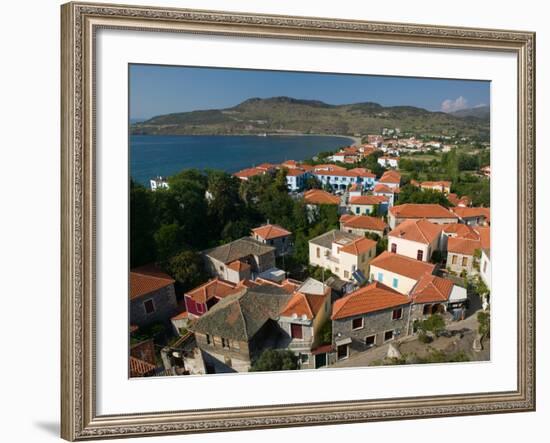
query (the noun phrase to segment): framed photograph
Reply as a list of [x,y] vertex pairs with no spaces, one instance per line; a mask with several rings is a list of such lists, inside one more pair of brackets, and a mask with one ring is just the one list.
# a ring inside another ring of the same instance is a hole
[[62,6],[62,437],[68,440],[188,433],[526,411],[535,409],[535,34],[530,32],[248,14],[69,2]]

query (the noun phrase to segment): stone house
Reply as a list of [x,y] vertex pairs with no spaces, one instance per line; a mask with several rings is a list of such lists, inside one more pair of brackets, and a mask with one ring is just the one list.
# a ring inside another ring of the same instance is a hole
[[309,277],[305,282],[298,287],[280,313],[278,321],[279,326],[289,338],[288,349],[292,351],[299,357],[300,367],[304,369],[315,369],[327,365],[326,353],[317,353],[313,355],[312,351],[322,345],[320,333],[325,322],[329,320],[331,312],[331,288],[319,281]]
[[130,270],[130,292],[129,296],[130,312],[130,324],[141,328],[156,323],[160,323],[169,325],[171,317],[176,314],[178,307],[174,286],[175,281],[168,275],[164,273],[154,266],[149,265]]
[[309,264],[326,268],[340,278],[347,281],[354,279],[354,272],[359,271],[366,276],[368,275],[370,260],[374,258],[376,254],[376,242],[363,236],[337,230],[333,230],[314,238],[309,241]]
[[292,247],[291,238],[292,233],[278,225],[268,224],[252,229],[251,236],[254,240],[267,245],[275,247],[275,252],[276,256],[284,255],[290,252]]
[[479,271],[479,258],[475,257],[477,251],[481,252],[481,243],[479,240],[475,240],[460,238],[449,238],[447,246],[447,268],[455,273],[460,274],[465,270],[468,275],[477,274]]
[[422,261],[429,262],[434,251],[440,250],[440,243],[442,226],[437,224],[432,223],[425,219],[416,220],[410,219],[401,223],[388,234],[388,251],[399,254]]
[[334,304],[331,318],[333,338],[336,354],[336,360],[343,360],[358,352],[362,352],[372,347],[382,345],[393,340],[398,337],[406,335],[409,327],[410,298],[379,282],[373,282],[367,286],[359,289],[338,300]]
[[263,350],[271,348],[286,348],[289,339],[282,332],[277,322],[280,313],[291,297],[284,289],[269,285],[262,285],[249,288],[244,288],[238,293],[229,295],[218,302],[206,313],[190,324],[189,329],[194,332],[197,345],[201,349],[207,373],[248,372],[254,359],[260,356]]
[[240,291],[241,287],[236,284],[222,280],[217,277],[193,289],[186,292],[184,296],[185,305],[188,318],[191,319],[199,317],[208,311],[213,306],[223,298]]
[[381,218],[368,216],[369,215],[357,215],[345,214],[340,217],[340,230],[358,235],[365,236],[365,234],[370,233],[376,234],[380,237],[384,236],[388,228],[387,224]]
[[456,319],[461,318],[464,311],[464,306],[467,300],[467,293],[466,289],[460,286],[456,285],[453,281],[433,275],[425,274],[418,282],[410,293],[410,298],[412,299],[411,316],[411,324],[416,320],[423,320],[428,316],[435,313],[456,312]]
[[207,272],[213,277],[218,277],[229,282],[236,283],[244,279],[253,279],[259,274],[271,268],[275,267],[275,247],[266,245],[248,237],[244,237],[232,242],[202,252]]
[[437,224],[449,224],[458,222],[458,216],[444,207],[438,204],[420,204],[409,203],[391,207],[388,212],[388,222],[392,230],[398,225],[406,220],[411,219],[415,220],[424,219]]
[[490,208],[482,207],[455,207],[451,209],[459,218],[460,222],[466,224],[470,226],[488,226],[490,223]]
[[413,288],[422,277],[426,274],[433,274],[435,269],[435,265],[398,254],[387,251],[385,251],[370,262],[370,281],[376,281],[388,286],[402,294],[408,295]]

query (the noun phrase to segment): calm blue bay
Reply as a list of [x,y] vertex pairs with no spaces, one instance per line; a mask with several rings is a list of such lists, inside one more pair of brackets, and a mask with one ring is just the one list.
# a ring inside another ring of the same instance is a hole
[[279,163],[289,159],[302,160],[310,158],[320,152],[334,150],[343,146],[347,146],[353,142],[351,138],[334,136],[269,136],[265,137],[255,136],[159,136],[133,135],[130,139],[130,173],[134,180],[148,186],[149,179],[156,176],[168,176],[187,168],[210,169],[220,169],[230,173],[265,162]]

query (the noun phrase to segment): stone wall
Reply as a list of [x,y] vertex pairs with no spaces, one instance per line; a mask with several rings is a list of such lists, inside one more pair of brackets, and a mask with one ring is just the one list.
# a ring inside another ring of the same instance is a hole
[[[140,297],[130,300],[130,323],[138,326],[143,327],[156,323],[161,323],[169,325],[171,317],[177,314],[178,307],[175,294],[174,286],[170,285],[156,291]],[[149,314],[146,312],[144,304],[147,300],[153,300],[155,311]]]

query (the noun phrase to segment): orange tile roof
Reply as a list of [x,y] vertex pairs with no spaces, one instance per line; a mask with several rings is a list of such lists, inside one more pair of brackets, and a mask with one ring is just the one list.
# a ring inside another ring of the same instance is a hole
[[347,244],[340,249],[340,252],[344,252],[353,255],[357,256],[366,252],[376,247],[376,241],[365,237],[362,237],[351,242]]
[[479,240],[479,234],[471,227],[465,224],[461,223],[454,223],[450,224],[443,225],[443,232],[452,236],[469,239],[475,240]]
[[298,166],[298,162],[297,162],[294,160],[287,160],[282,163],[281,162],[281,166],[289,168],[289,169],[294,168]]
[[444,302],[448,300],[453,288],[454,284],[451,280],[432,275],[425,274],[418,282],[411,293],[412,298],[414,303]]
[[188,318],[188,312],[186,311],[182,311],[182,312],[171,318],[171,320],[180,320]]
[[446,187],[450,188],[452,183],[451,181],[427,181],[420,183],[421,188],[422,187],[430,187],[428,188],[437,187]]
[[372,230],[383,231],[387,228],[387,224],[380,218],[370,216],[366,215],[355,215],[345,214],[341,216],[340,220],[344,225],[346,227],[361,229],[368,229]]
[[290,232],[278,225],[268,224],[252,229],[252,232],[262,238],[267,240],[281,237],[285,237],[292,234]]
[[277,165],[269,163],[263,163],[261,164],[256,166],[257,169],[264,170],[271,170],[276,168],[277,166]]
[[490,215],[490,208],[482,207],[455,207],[451,209],[455,214],[461,218],[478,217],[484,217],[489,219]]
[[432,223],[425,219],[409,219],[401,223],[387,235],[390,237],[400,238],[424,244],[431,244],[435,238],[439,237],[443,226]]
[[448,252],[456,253],[464,255],[473,256],[476,249],[482,249],[481,243],[479,240],[475,240],[460,238],[452,238],[452,237],[448,239],[448,247],[447,245]]
[[408,203],[391,207],[389,211],[393,215],[400,218],[452,218],[457,219],[458,217],[453,213],[444,207],[438,204],[420,204]]
[[229,268],[238,272],[241,272],[250,269],[251,267],[248,263],[238,260],[236,260],[228,264]]
[[379,181],[379,183],[391,183],[395,184],[395,183],[399,184],[401,180],[401,174],[395,171],[386,171],[382,176]]
[[432,274],[435,268],[435,265],[430,263],[425,262],[387,251],[384,252],[372,260],[370,263],[371,268],[374,266],[407,277],[417,280],[419,280],[426,274]]
[[389,193],[393,194],[395,192],[394,188],[388,186],[382,183],[379,183],[374,187],[373,192],[382,193]]
[[337,196],[323,190],[317,189],[312,189],[304,193],[304,199],[306,203],[319,205],[324,204],[339,204],[341,199]]
[[479,234],[479,239],[481,243],[482,248],[486,249],[490,248],[490,227],[482,227],[478,226],[473,229]]
[[196,302],[200,303],[204,303],[213,298],[222,298],[228,295],[238,292],[239,289],[232,283],[218,278],[215,278],[185,293],[185,295],[191,298]]
[[287,169],[286,175],[291,177],[294,176],[300,176],[306,174],[306,172],[304,169],[296,167],[297,168]]
[[387,196],[377,195],[364,195],[360,196],[354,196],[349,199],[349,203],[357,205],[375,205],[387,202],[388,198]]
[[256,286],[263,286],[268,285],[277,287],[283,289],[286,293],[292,294],[302,283],[296,280],[287,278],[280,283],[258,277],[255,281],[250,283],[255,283]]
[[155,366],[143,360],[130,356],[129,360],[130,368],[130,377],[140,377],[154,371],[156,368]]
[[313,166],[313,170],[316,171],[322,171],[326,170],[337,171],[344,171],[348,170],[345,167],[333,164],[319,164]]
[[376,174],[372,173],[369,169],[359,167],[357,168],[350,169],[350,172],[354,173],[355,175],[359,177],[363,177],[376,178]]
[[367,286],[357,290],[336,301],[333,306],[332,320],[336,320],[349,317],[383,310],[397,307],[410,303],[410,299],[406,296],[378,282],[373,282]]
[[173,284],[175,280],[155,266],[153,265],[147,265],[131,270],[130,273],[130,300],[140,297],[158,290]]
[[247,168],[232,174],[235,176],[242,179],[247,178],[258,175],[264,174],[265,172],[266,171],[256,168]]
[[281,316],[292,317],[295,313],[298,318],[304,316],[308,319],[312,320],[320,310],[326,300],[326,295],[310,294],[305,294],[301,292],[295,292],[283,309],[280,314]]
[[451,193],[446,196],[450,203],[451,203],[455,206],[463,205],[464,206],[468,206],[472,203],[471,202],[470,198],[467,196],[463,196],[459,198],[457,194],[455,193]]

